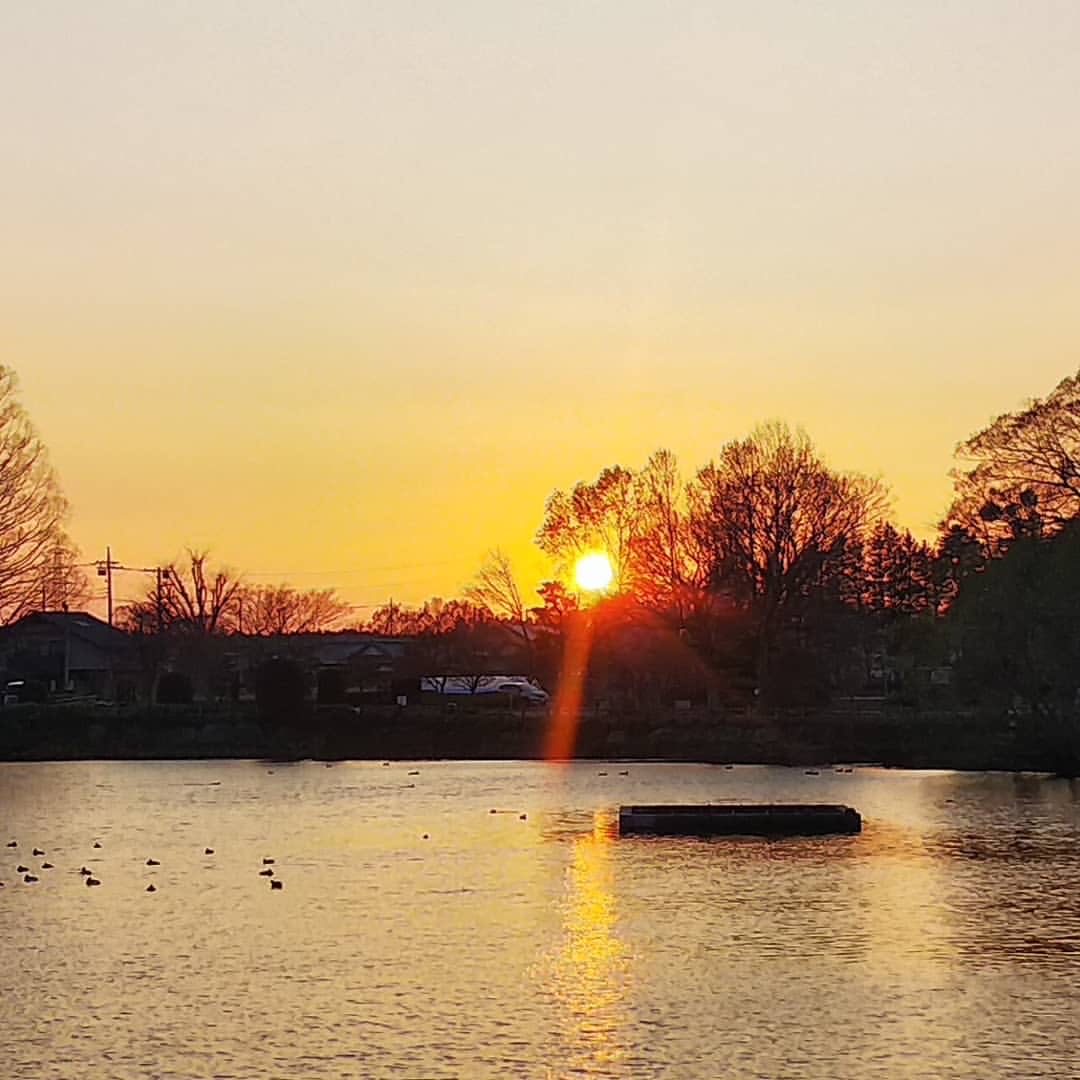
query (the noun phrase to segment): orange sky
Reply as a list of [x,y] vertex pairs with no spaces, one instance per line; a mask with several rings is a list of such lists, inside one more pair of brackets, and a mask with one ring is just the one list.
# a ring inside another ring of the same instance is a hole
[[531,543],[547,495],[616,462],[638,466],[659,445],[674,449],[688,473],[763,418],[804,425],[833,466],[879,474],[892,485],[899,522],[926,536],[948,501],[950,454],[957,440],[1078,368],[1080,6],[966,1],[896,5],[764,3],[482,3],[145,5],[107,1],[97,5],[19,5],[6,12],[0,52],[5,197],[0,204],[2,359],[21,374],[24,403],[47,441],[74,509],[73,532],[86,554],[147,566],[197,544],[259,579],[336,586],[355,604],[456,594],[492,545],[510,551],[531,583],[544,571]]

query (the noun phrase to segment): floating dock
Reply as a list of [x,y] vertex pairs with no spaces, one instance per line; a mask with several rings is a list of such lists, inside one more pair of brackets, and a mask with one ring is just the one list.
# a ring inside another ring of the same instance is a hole
[[844,834],[849,835],[861,832],[862,822],[859,813],[849,806],[824,804],[753,804],[728,803],[699,805],[637,805],[619,807],[619,834],[680,835],[708,836],[717,835],[789,836]]

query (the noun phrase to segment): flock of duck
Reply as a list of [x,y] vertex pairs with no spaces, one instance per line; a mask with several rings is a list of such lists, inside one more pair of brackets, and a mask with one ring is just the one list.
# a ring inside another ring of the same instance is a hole
[[[14,870],[24,884],[31,885],[37,884],[40,880],[38,873],[55,869],[54,864],[48,861],[44,850],[35,846],[32,850],[32,857],[44,860],[37,869],[37,873],[29,866],[20,861]],[[262,857],[262,869],[257,872],[259,876],[268,879],[271,890],[279,891],[283,889],[283,882],[274,876],[275,858]],[[83,879],[87,887],[101,886],[102,881],[94,876],[94,872],[83,865],[77,872]],[[160,861],[150,857],[145,861],[145,866],[152,868],[160,866]],[[156,885],[151,881],[144,890],[149,894],[157,891]],[[5,845],[9,849],[18,849],[19,845],[17,840],[11,840]],[[215,855],[214,849],[206,847],[203,853],[206,858]],[[102,845],[99,841],[94,841],[93,849],[101,849]],[[0,879],[0,888],[6,887],[6,883]]]

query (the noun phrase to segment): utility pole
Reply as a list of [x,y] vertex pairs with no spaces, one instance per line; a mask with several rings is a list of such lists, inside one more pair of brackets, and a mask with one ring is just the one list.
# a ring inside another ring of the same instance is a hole
[[98,572],[100,577],[103,573],[106,578],[107,592],[107,621],[110,628],[113,624],[113,595],[112,578],[113,562],[111,558],[111,546],[107,546],[107,552],[104,569],[99,565]]
[[155,603],[156,609],[156,627],[158,632],[162,631],[164,619],[164,608],[163,585],[168,579],[169,569],[165,567],[133,567],[123,565],[111,558],[111,546],[107,546],[105,560],[97,562],[97,576],[106,578],[107,600],[107,619],[109,626],[113,625],[113,608],[114,600],[112,574],[114,570],[129,571],[143,573],[154,573],[156,577]]

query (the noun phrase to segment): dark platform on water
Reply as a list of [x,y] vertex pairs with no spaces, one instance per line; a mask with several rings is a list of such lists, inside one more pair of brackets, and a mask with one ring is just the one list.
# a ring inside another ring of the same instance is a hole
[[641,805],[620,807],[619,820],[620,834],[685,835],[705,836],[714,835],[796,836],[801,835],[854,834],[861,832],[861,816],[849,806],[824,804],[728,804],[697,805]]

